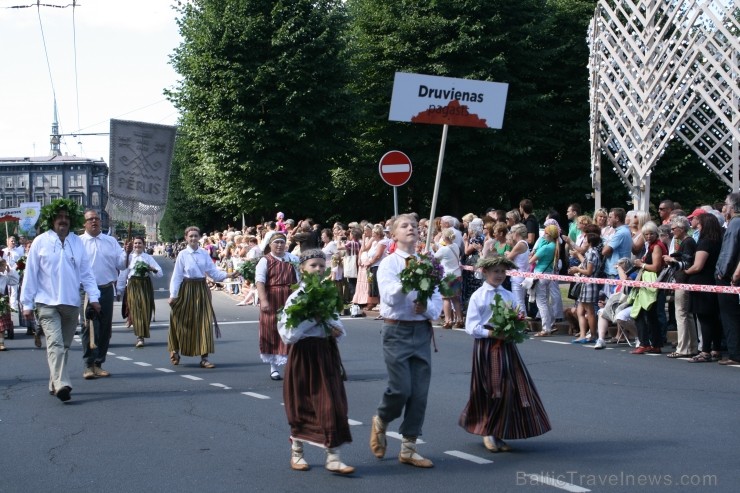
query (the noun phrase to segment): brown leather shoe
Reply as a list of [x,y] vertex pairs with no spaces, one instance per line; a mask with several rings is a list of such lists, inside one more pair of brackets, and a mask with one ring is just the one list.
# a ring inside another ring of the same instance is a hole
[[305,460],[302,453],[297,454],[293,451],[291,458],[291,469],[298,471],[308,471],[310,468],[309,464]]
[[96,375],[93,367],[86,367],[83,372],[83,378],[86,379],[96,379]]
[[432,461],[421,456],[416,450],[416,437],[405,437],[402,439],[401,450],[399,457],[399,461],[402,463],[411,465],[415,467],[424,468],[431,468],[434,466]]
[[373,454],[378,458],[383,458],[385,454],[387,446],[386,433],[385,435],[387,425],[377,416],[373,416],[371,425],[370,440],[370,447]]
[[107,371],[98,366],[94,366],[94,373],[95,377],[109,377],[111,374]]

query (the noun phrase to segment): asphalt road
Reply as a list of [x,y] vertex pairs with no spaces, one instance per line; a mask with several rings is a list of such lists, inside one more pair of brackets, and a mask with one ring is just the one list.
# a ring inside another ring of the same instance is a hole
[[[378,461],[368,449],[369,424],[385,385],[385,369],[380,351],[379,320],[345,319],[348,335],[340,347],[349,379],[346,383],[354,442],[341,448],[343,461],[358,468],[352,477],[335,476],[323,469],[323,450],[308,446],[305,455],[313,470],[299,473],[289,469],[289,430],[283,409],[281,383],[269,380],[269,367],[260,362],[257,345],[257,307],[235,307],[235,300],[223,293],[214,293],[214,301],[223,337],[216,342],[215,369],[200,369],[197,358],[184,358],[178,367],[170,365],[167,350],[167,287],[172,262],[160,259],[167,274],[155,283],[158,313],[146,348],[134,349],[135,338],[117,315],[106,368],[113,374],[108,379],[83,380],[80,342],[76,340],[70,353],[73,387],[72,400],[65,405],[47,393],[48,369],[44,353],[21,328],[0,359],[0,492],[139,492],[197,492],[350,490],[354,492],[403,491],[667,491],[736,492],[740,483],[739,425],[740,367],[694,364],[655,355],[632,355],[623,347],[599,351],[569,343],[569,336],[526,341],[519,348],[549,413],[553,430],[542,437],[512,442],[513,452],[493,454],[484,449],[481,439],[462,430],[456,422],[468,396],[472,341],[464,332],[435,329],[437,347],[421,453],[435,461],[433,470],[420,470],[397,462],[400,440],[390,437],[387,458]],[[388,429],[397,430],[398,420]]]

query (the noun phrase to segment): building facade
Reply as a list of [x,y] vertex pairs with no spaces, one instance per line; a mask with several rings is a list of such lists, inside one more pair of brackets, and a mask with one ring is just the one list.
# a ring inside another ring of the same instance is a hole
[[101,216],[104,231],[109,228],[109,217],[105,210],[108,194],[108,165],[102,160],[96,160],[71,156],[52,155],[37,157],[9,158],[0,157],[0,208],[13,208],[24,202],[39,202],[43,206],[58,198],[66,198],[74,200],[84,208],[94,208]]

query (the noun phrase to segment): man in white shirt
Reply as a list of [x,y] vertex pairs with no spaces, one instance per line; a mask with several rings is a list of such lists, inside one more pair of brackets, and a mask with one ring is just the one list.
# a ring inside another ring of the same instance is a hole
[[35,310],[40,325],[45,333],[47,345],[47,358],[50,370],[49,391],[63,402],[70,400],[72,387],[67,367],[68,351],[73,339],[78,320],[80,301],[79,288],[81,284],[90,299],[90,304],[96,312],[100,313],[99,292],[90,265],[88,256],[83,243],[75,234],[70,232],[81,220],[76,203],[66,199],[56,199],[44,208],[42,217],[47,216],[47,223],[40,225],[48,230],[36,238],[29,251],[21,294],[24,318],[33,320]]
[[399,431],[403,436],[399,462],[423,468],[433,467],[433,463],[416,452],[416,439],[422,432],[431,374],[431,345],[433,335],[431,321],[437,319],[441,313],[442,301],[438,289],[426,303],[417,302],[417,291],[404,293],[399,275],[406,266],[407,259],[415,255],[415,250],[419,235],[417,220],[413,215],[398,215],[390,229],[396,242],[396,250],[382,260],[377,272],[380,295],[380,314],[384,320],[381,334],[384,357],[388,372],[388,384],[376,413],[372,420],[370,443],[371,450],[376,457],[383,458],[386,450],[386,429],[388,423],[403,415]]
[[[127,254],[121,247],[116,239],[102,232],[100,215],[93,209],[87,209],[84,214],[84,222],[85,233],[80,236],[90,261],[90,265],[100,294],[99,302],[102,307],[98,317],[90,323],[85,323],[81,333],[81,340],[83,348],[83,360],[86,365],[82,375],[86,379],[93,379],[97,377],[107,377],[111,374],[101,367],[105,361],[112,333],[113,304],[117,279],[120,271],[126,269]],[[91,348],[90,325],[93,325],[93,343]],[[131,245],[127,244],[130,253]],[[87,305],[83,301],[83,307]]]

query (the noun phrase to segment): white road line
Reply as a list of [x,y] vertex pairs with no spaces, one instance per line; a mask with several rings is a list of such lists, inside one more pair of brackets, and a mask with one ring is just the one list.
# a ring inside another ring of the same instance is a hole
[[259,399],[264,399],[262,400],[270,399],[270,397],[268,396],[252,392],[242,392],[242,394],[248,396],[253,397]]
[[537,481],[537,482],[575,493],[583,493],[590,492],[591,490],[575,485],[565,482],[559,480],[548,476],[543,476],[535,474],[527,474],[526,477],[533,481]]
[[116,358],[121,360],[124,361],[132,361],[132,358],[130,358],[123,356],[117,356]]
[[231,387],[229,387],[223,384],[219,383],[211,383],[208,385],[221,388],[225,390],[231,390]]
[[108,355],[112,356],[116,356],[116,354],[112,352],[108,351],[107,354]]
[[202,378],[190,375],[180,375],[184,378],[195,381],[199,381],[203,380]]
[[490,460],[485,459],[469,454],[459,451],[454,450],[450,451],[445,451],[444,453],[455,457],[473,462],[479,464],[490,464],[494,462]]
[[362,425],[363,424],[362,422],[350,419],[348,419],[348,424],[352,426]]
[[570,342],[560,341],[546,340],[541,341],[544,342],[554,344],[571,345],[571,343]]
[[[400,440],[402,440],[403,437],[399,433],[390,431],[387,431],[386,434],[389,437],[394,438]],[[427,443],[420,439],[417,439],[417,444],[422,444]]]
[[166,373],[175,373],[175,371],[167,368],[155,368],[155,370]]
[[140,366],[144,367],[148,367],[152,366],[151,364],[144,362],[134,362],[134,364]]

